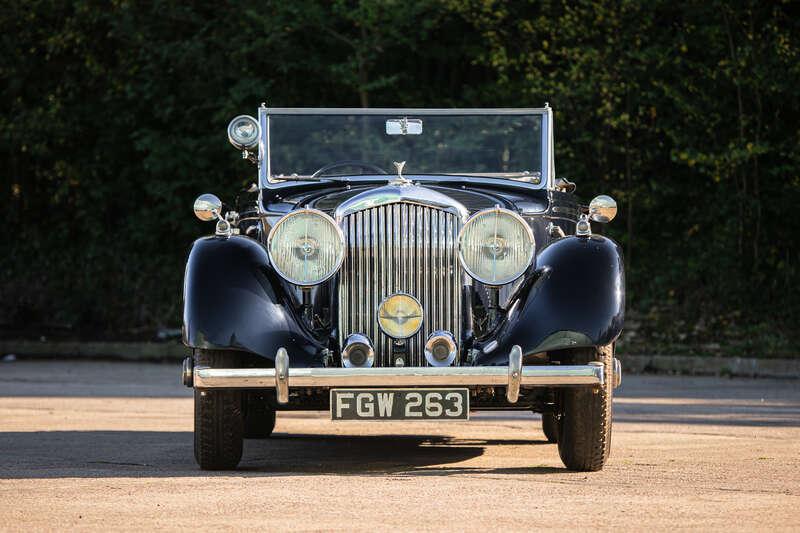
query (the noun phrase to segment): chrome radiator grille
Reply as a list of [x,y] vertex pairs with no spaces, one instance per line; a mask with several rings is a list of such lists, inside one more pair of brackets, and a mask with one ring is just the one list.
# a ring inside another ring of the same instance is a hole
[[375,348],[375,366],[394,366],[391,354],[391,339],[380,330],[377,323],[377,309],[383,299],[394,293],[403,292],[414,295],[424,308],[423,324],[419,332],[407,340],[406,366],[427,366],[424,356],[424,343],[430,333],[436,330],[449,330],[460,342],[461,334],[462,270],[457,253],[457,237],[462,223],[456,215],[439,209],[408,203],[396,203],[360,211],[346,216],[341,223],[346,242],[345,257],[340,273],[339,298],[339,340],[341,345],[350,333],[363,333],[371,339]]

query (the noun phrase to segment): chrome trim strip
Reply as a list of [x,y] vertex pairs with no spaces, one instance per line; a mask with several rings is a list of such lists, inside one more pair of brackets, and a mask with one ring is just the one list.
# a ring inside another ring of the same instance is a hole
[[266,108],[267,114],[298,115],[383,115],[390,114],[413,115],[450,115],[454,116],[463,115],[528,115],[532,114],[543,115],[550,113],[550,107],[543,108],[413,108]]
[[[258,173],[259,189],[267,188],[269,181],[269,176],[271,176],[271,168],[269,146],[268,112],[264,102],[258,109],[258,120],[261,127],[262,134],[258,146],[259,157],[258,168]],[[263,209],[263,191],[259,190],[259,210]]]
[[542,181],[545,185],[545,189],[553,190],[555,183],[554,148],[553,149],[554,135],[553,117],[552,108],[546,105],[542,122],[542,137],[541,141],[542,149],[542,168],[543,172]]
[[[534,191],[548,190],[544,187],[515,179],[510,179],[506,182],[497,182],[505,178],[493,178],[475,175],[430,173],[432,174],[416,174],[407,176],[416,184],[428,184],[436,186],[447,184],[456,184],[461,187],[482,186],[496,187],[499,183],[503,185],[511,185],[514,189]],[[270,182],[269,189],[274,190],[287,188],[292,189],[296,188],[299,184],[320,186],[320,183],[338,185],[365,185],[378,186],[386,182],[386,175],[360,175],[354,175],[331,177],[313,181],[307,180],[282,180],[278,178]]]
[[[287,381],[289,387],[337,387],[350,386],[383,387],[438,386],[461,385],[474,386],[483,385],[509,386],[509,367],[503,366],[469,367],[394,367],[372,368],[289,368]],[[521,367],[519,384],[525,386],[602,385],[604,369],[602,365],[546,365]],[[271,368],[220,369],[197,366],[194,370],[194,386],[199,389],[216,388],[262,388],[271,389],[276,387],[276,370]]]
[[[382,300],[384,296],[384,292],[388,292],[387,287],[390,287],[392,283],[392,272],[388,265],[390,260],[390,231],[389,220],[385,209],[379,210],[375,209],[379,222],[379,241],[376,248],[372,249],[372,253],[379,253],[381,258],[381,269],[382,283],[377,293],[378,299]],[[380,343],[381,367],[390,360],[384,354],[390,353],[390,340],[383,335],[380,339]],[[377,320],[374,321],[376,335],[375,339],[378,339],[377,334]],[[340,305],[344,306],[346,302],[342,302]],[[377,304],[372,309],[377,310]]]

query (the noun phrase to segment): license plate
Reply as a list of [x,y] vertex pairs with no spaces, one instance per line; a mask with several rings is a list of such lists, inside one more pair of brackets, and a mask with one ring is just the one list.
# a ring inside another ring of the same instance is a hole
[[469,391],[465,388],[435,389],[420,389],[331,389],[330,394],[331,420],[469,420]]

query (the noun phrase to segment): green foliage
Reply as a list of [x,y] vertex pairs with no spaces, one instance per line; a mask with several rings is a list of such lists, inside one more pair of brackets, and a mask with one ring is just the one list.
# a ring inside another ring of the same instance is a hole
[[3,206],[8,206],[3,243],[0,322],[8,327],[65,325],[92,334],[130,335],[179,324],[182,265],[191,240],[209,229],[191,217],[190,202],[201,191],[229,195],[253,180],[254,173],[225,142],[227,120],[266,101],[275,106],[540,106],[547,101],[556,111],[557,173],[576,181],[583,198],[606,192],[619,200],[621,216],[608,227],[611,235],[625,246],[630,306],[638,330],[626,343],[638,350],[677,344],[739,346],[749,350],[762,337],[772,353],[794,352],[800,316],[798,222],[791,209],[800,201],[800,82],[800,25],[794,5],[782,2],[557,1],[427,0],[416,2],[390,0],[269,2],[225,6],[214,2],[9,0],[0,12],[0,77],[0,148]]

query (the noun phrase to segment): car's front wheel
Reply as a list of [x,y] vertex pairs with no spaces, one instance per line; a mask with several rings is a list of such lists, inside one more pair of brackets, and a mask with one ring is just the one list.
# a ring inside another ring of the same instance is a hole
[[[216,390],[195,390],[194,395],[195,422],[194,437],[194,450],[197,463],[203,470],[217,470],[234,469],[240,461],[242,454],[244,427],[244,418],[242,408],[242,393],[238,391]],[[237,352],[210,350],[195,350],[195,365],[216,368],[238,368],[240,361],[240,356]]]
[[256,393],[245,393],[243,398],[244,404],[244,438],[251,439],[261,439],[268,438],[272,433],[274,429],[276,420],[276,411],[262,394]]
[[614,344],[593,349],[575,351],[573,360],[574,364],[584,364],[591,361],[598,361],[603,363],[605,380],[602,386],[590,388],[586,387],[566,388],[558,392],[558,406],[559,416],[557,421],[558,431],[557,440],[560,457],[567,468],[580,471],[597,471],[602,469],[610,455],[612,422],[612,401],[614,382],[613,366],[614,362]]
[[557,435],[558,431],[556,415],[552,413],[542,413],[542,426],[543,432],[546,438],[549,443],[555,443],[558,439]]

